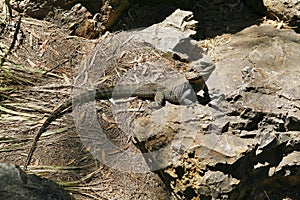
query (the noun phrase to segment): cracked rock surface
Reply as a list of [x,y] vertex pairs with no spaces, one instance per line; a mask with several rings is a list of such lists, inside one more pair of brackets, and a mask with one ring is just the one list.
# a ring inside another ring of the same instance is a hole
[[216,47],[211,52],[211,56],[216,62],[217,67],[207,82],[212,100],[207,106],[196,104],[188,106],[181,106],[168,104],[163,108],[155,111],[149,116],[139,118],[135,122],[135,132],[145,152],[151,152],[148,163],[152,163],[152,167],[159,171],[166,184],[179,198],[188,199],[277,199],[288,198],[295,199],[299,198],[299,185],[300,181],[299,168],[300,103],[300,69],[299,62],[300,36],[289,30],[278,30],[270,26],[252,26],[235,35],[230,36],[230,42]]

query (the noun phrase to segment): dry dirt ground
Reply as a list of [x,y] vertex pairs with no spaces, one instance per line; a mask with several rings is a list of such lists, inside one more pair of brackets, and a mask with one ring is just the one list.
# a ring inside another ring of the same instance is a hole
[[[34,19],[27,16],[21,18],[19,34],[14,35],[18,26],[18,14],[14,12],[14,17],[10,20],[0,24],[0,54],[2,58],[15,40],[11,53],[2,64],[0,72],[0,161],[23,166],[33,137],[49,113],[72,95],[72,88],[77,71],[81,68],[93,48],[99,41],[68,35],[56,25],[46,21]],[[82,144],[75,130],[71,114],[67,114],[52,124],[49,130],[40,140],[28,170],[29,173],[33,173],[57,181],[77,199],[171,199],[170,195],[166,190],[163,184],[156,175],[152,173],[142,174],[126,173],[104,166],[96,160],[92,156]],[[225,34],[233,34],[253,24],[270,23],[261,16],[257,15],[241,4],[234,5],[235,1],[229,1],[225,3],[214,1],[203,1],[192,6],[195,18],[199,23],[197,38],[203,47],[208,50],[217,45],[221,45]],[[116,31],[145,26],[161,21],[177,8],[173,5],[133,5],[129,12],[125,12],[111,31]],[[111,127],[112,122],[109,116],[101,120],[104,127],[109,127],[109,132],[121,134],[115,126]],[[109,105],[109,101],[103,103]]]

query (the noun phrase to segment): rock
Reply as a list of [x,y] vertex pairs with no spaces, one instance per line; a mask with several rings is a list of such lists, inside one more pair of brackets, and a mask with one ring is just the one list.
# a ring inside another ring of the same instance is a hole
[[68,10],[76,4],[80,4],[87,8],[90,12],[94,13],[95,12],[99,12],[102,5],[102,1],[89,1],[85,0],[79,1],[73,1],[57,0],[53,1],[35,0],[23,0],[19,1],[17,0],[12,0],[10,4],[14,7],[13,8],[20,12],[22,12],[34,18],[41,19],[45,19],[50,12],[54,12],[58,10]]
[[[294,199],[300,198],[296,188],[299,183],[299,159],[300,141],[299,135],[300,131],[299,115],[300,111],[299,100],[300,90],[299,45],[300,37],[291,30],[278,30],[270,26],[252,26],[232,36],[228,44],[215,47],[210,54],[216,62],[217,67],[207,82],[212,100],[208,105],[177,106],[169,104],[148,116],[140,118],[135,121],[135,133],[144,151],[151,155],[146,158],[152,169],[160,172],[162,178],[179,197],[187,199],[197,198],[232,199],[259,199],[264,198],[264,188],[268,187],[267,193],[270,198],[287,197]],[[287,185],[281,185],[283,181]]]
[[[171,54],[171,57],[184,62],[190,63],[191,65],[198,66],[199,72],[204,71],[206,67],[214,65],[210,58],[205,53],[202,48],[198,45],[196,40],[195,40],[190,37],[196,34],[195,30],[198,22],[193,19],[193,13],[189,11],[185,11],[178,9],[168,17],[162,22],[151,26],[147,28],[140,29],[123,32],[118,34],[118,38],[128,38],[127,42],[131,40],[142,41],[148,43],[152,45],[157,49],[168,54]],[[205,80],[209,79],[205,76]]]
[[74,35],[90,39],[94,39],[99,37],[104,31],[105,30],[105,26],[103,24],[100,20],[100,15],[99,13],[93,16],[82,4],[76,4],[69,10],[56,9],[49,13],[45,18],[46,20],[58,25],[70,35]]
[[60,186],[53,181],[43,178],[41,178],[35,175],[28,175],[17,166],[10,164],[4,163],[0,163],[0,185],[1,189],[0,193],[1,199],[15,199],[38,200],[71,200],[75,199],[71,196]]
[[103,11],[104,19],[104,25],[106,29],[106,30],[111,28],[117,21],[124,11],[125,11],[129,8],[131,1],[129,0],[121,0],[117,1],[105,1],[105,2],[101,9]]
[[[99,37],[105,29],[104,23],[101,20],[99,16],[100,14],[100,9],[102,5],[102,1],[80,1],[76,4],[74,4],[78,1],[66,1],[62,0],[54,1],[28,0],[23,0],[18,3],[15,1],[11,2],[13,8],[20,12],[24,13],[34,18],[47,20],[58,26],[69,34],[84,37],[90,39],[94,39]],[[90,12],[94,12],[97,11],[94,15]]]
[[150,27],[132,30],[125,32],[119,34],[120,36],[125,35],[131,40],[143,41],[149,43],[158,49],[166,53],[171,52],[169,53],[177,54],[181,59],[189,61],[194,61],[202,58],[204,52],[201,47],[197,46],[196,41],[189,37],[196,34],[195,30],[198,22],[193,19],[193,13],[189,11],[183,11],[178,9],[168,17],[162,22],[151,26]]
[[25,13],[33,18],[42,19],[47,16],[48,13],[53,9],[51,5],[47,1],[31,0],[24,0],[19,2],[17,1],[12,1],[11,4],[13,8],[20,12]]
[[287,22],[292,26],[297,26],[299,30],[299,28],[300,22],[299,24],[300,14],[300,2],[297,0],[249,0],[251,1],[248,0],[244,1],[246,5],[256,12],[263,14],[267,13],[267,14],[271,19],[275,19],[276,20],[280,19]]

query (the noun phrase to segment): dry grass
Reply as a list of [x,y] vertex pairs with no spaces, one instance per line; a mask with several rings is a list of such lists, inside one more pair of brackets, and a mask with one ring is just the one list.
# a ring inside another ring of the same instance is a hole
[[[17,19],[14,15],[0,27],[0,55],[1,61],[0,74],[0,161],[23,166],[34,135],[50,112],[70,97],[75,74],[90,49],[96,44],[92,41],[67,35],[60,31],[58,27],[47,22],[23,17],[20,24],[20,31],[16,34],[14,26]],[[153,174],[138,174],[122,173],[116,170],[105,167],[95,160],[82,144],[73,124],[71,116],[67,115],[61,119],[55,121],[41,137],[31,163],[28,167],[27,172],[54,180],[68,191],[77,199],[118,199],[122,198],[139,199],[158,199],[157,195],[163,197],[166,193],[158,178]],[[18,35],[13,46],[14,35]]]

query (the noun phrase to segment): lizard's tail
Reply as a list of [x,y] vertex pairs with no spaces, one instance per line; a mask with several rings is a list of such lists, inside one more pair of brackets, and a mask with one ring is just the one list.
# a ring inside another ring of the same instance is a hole
[[72,110],[72,99],[69,99],[68,101],[63,104],[50,114],[50,115],[43,124],[34,138],[31,146],[26,159],[24,166],[24,170],[26,170],[28,165],[29,165],[32,158],[33,153],[36,147],[38,141],[41,135],[45,132],[47,128],[52,122],[60,117],[66,113],[71,112]]

